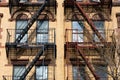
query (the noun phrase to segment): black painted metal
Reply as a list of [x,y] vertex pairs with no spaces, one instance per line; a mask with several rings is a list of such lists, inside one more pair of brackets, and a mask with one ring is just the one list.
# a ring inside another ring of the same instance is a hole
[[43,10],[46,4],[46,0],[43,5],[42,3],[42,5],[39,9],[28,22],[28,23],[25,27],[25,28],[18,37],[15,41],[15,43],[19,43],[20,41],[25,35],[31,27],[36,20],[39,16],[40,14]]
[[41,48],[39,52],[32,61],[28,66],[24,73],[22,75],[19,80],[24,80],[27,75],[32,68],[39,59],[41,55],[42,56],[45,49],[45,46],[43,46],[42,49]]

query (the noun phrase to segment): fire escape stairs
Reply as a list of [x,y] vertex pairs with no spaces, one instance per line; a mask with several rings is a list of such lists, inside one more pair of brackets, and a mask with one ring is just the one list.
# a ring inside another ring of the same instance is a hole
[[99,32],[96,28],[92,21],[91,21],[82,8],[78,2],[74,1],[75,4],[79,11],[79,13],[80,11],[82,15],[87,22],[90,26],[92,30],[93,30],[100,40],[102,42],[106,42],[106,41]]
[[39,16],[41,12],[42,12],[45,7],[47,1],[45,1],[41,6],[39,9],[32,17],[28,22],[29,23],[25,26],[25,30],[24,28],[20,35],[16,38],[15,43],[19,43],[21,40],[25,35],[31,27],[36,20]]
[[95,78],[95,80],[100,80],[100,77],[94,72],[93,68],[86,58],[84,54],[85,54],[82,49],[80,49],[77,45],[76,43],[76,49],[81,57],[84,61],[87,66]]
[[[20,35],[16,38],[15,43],[20,43],[20,42],[25,35],[31,27],[36,20],[39,16],[40,14],[43,10],[44,9],[47,2],[48,1],[44,0],[46,1],[41,5],[39,9],[32,17],[28,22],[28,23],[23,30]],[[25,71],[21,76],[19,79],[20,80],[24,80],[25,79],[27,75],[35,64],[39,59],[41,55],[42,56],[45,49],[46,48],[45,45],[41,45],[43,46],[41,47],[39,52],[35,55],[35,57],[28,65],[28,66]]]
[[[94,33],[95,33],[102,43],[105,43],[106,41],[99,32],[96,28],[92,21],[91,21],[84,11],[80,5],[77,1],[71,0],[75,5],[78,9],[79,11],[87,22],[90,26]],[[79,53],[79,54],[85,62],[91,72],[95,78],[95,80],[100,80],[100,77],[95,73],[93,68],[86,58],[85,57],[83,50],[80,48],[79,47],[77,43],[76,45],[76,49]],[[96,46],[94,42],[92,42],[94,46]],[[106,46],[106,44],[103,45]],[[98,48],[97,51],[99,51]],[[80,24],[80,23],[79,22],[79,24]]]
[[24,80],[27,75],[35,64],[39,59],[41,55],[42,56],[44,51],[46,48],[46,46],[42,46],[42,50],[41,50],[37,53],[35,57],[32,61],[33,62],[30,62],[27,68],[20,78],[19,80]]

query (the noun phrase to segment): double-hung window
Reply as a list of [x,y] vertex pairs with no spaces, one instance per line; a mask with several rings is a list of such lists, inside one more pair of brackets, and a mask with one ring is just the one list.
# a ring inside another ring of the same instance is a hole
[[36,80],[48,80],[48,67],[46,66],[36,66]]
[[24,66],[13,66],[13,80],[19,80],[22,75],[25,71],[26,67]]
[[83,37],[84,39],[83,34],[83,26],[82,22],[78,21],[73,21],[72,24],[73,29],[72,34],[72,38],[73,42],[83,42]]
[[[105,32],[104,25],[104,21],[94,21],[94,24],[96,28],[102,37],[105,38]],[[100,42],[100,40],[96,34],[97,33],[93,32],[94,36],[93,34],[94,40],[96,42]]]
[[[15,39],[17,39],[20,34],[21,36],[22,30],[23,32],[25,28],[28,23],[28,20],[17,20],[16,23],[16,32]],[[26,33],[22,39],[21,39],[20,43],[25,43],[27,40],[27,35]]]
[[43,21],[39,20],[38,22],[37,20],[37,30],[36,28],[37,35],[36,33],[37,37],[36,35],[37,39],[36,37],[37,43],[47,43],[48,41],[48,21]]

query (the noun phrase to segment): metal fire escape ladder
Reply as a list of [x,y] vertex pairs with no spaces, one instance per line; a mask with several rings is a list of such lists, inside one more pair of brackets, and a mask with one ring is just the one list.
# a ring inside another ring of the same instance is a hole
[[75,1],[74,2],[75,4],[78,9],[81,13],[84,18],[90,26],[92,30],[93,30],[100,40],[102,42],[106,42],[106,40],[104,39],[96,28],[94,24],[93,23],[86,14],[83,10],[79,3]]
[[35,57],[32,61],[31,63],[30,61],[30,63],[25,71],[21,76],[19,80],[24,80],[27,75],[35,64],[39,59],[41,55],[42,56],[44,51],[46,47],[44,46],[43,45],[41,49],[43,50],[41,50],[37,53]]
[[15,41],[15,43],[19,43],[20,41],[25,35],[31,27],[36,20],[39,16],[41,12],[42,12],[45,7],[47,1],[45,0],[45,2],[43,3],[39,9],[32,17],[28,22],[28,23],[25,27],[25,28],[17,38]]
[[[78,9],[80,13],[81,12],[82,15],[87,22],[90,26],[92,30],[93,30],[100,40],[102,42],[106,42],[106,41],[99,32],[96,28],[94,24],[93,23],[86,14],[83,10],[79,3],[75,1],[72,0]],[[100,80],[100,77],[94,72],[93,68],[86,58],[85,57],[84,53],[82,49],[78,48],[80,46],[76,45],[76,48],[79,53],[79,54],[85,62],[91,72],[92,73],[96,80]]]
[[82,51],[79,47],[78,49],[78,45],[76,45],[76,48],[79,53],[79,54],[85,62],[91,72],[95,78],[95,80],[100,80],[100,77],[97,75],[96,74],[93,69],[93,68],[85,57],[83,50]]

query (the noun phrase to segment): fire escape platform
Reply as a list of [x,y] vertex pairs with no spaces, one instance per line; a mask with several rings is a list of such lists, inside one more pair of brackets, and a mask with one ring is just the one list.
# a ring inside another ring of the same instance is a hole
[[44,45],[45,46],[47,46],[51,47],[57,45],[54,43],[34,43],[30,44],[26,43],[6,43],[6,48],[39,48],[43,46]]
[[94,45],[93,42],[66,42],[65,47],[67,44],[69,48],[75,48],[76,44],[79,48],[87,48],[91,49],[95,48],[104,47],[104,44],[106,44],[110,46],[110,44],[111,46],[113,42],[94,42]]

